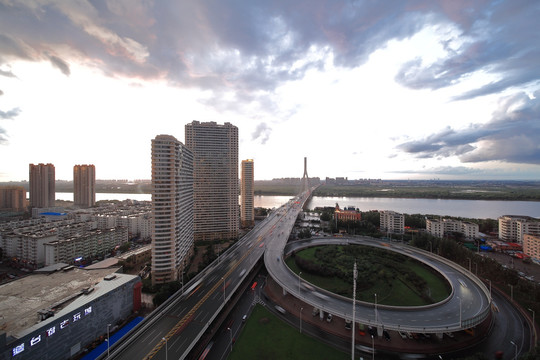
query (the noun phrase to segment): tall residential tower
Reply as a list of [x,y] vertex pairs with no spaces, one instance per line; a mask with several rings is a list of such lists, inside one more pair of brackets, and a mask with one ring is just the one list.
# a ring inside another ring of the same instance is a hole
[[91,207],[95,205],[95,165],[75,165],[73,169],[74,193],[74,205],[85,208]]
[[152,212],[153,216],[152,231],[152,283],[163,283],[182,279],[182,273],[193,247],[194,240],[193,235],[193,156],[191,151],[175,138],[169,135],[158,135],[152,142]]
[[238,128],[227,122],[223,125],[219,125],[214,122],[207,122],[203,123],[196,121],[185,125],[185,145],[193,152],[194,162],[194,230],[195,240],[216,240],[237,238],[239,226],[239,205],[238,198],[239,194],[238,163]]
[[241,223],[242,227],[249,227],[254,225],[254,163],[252,159],[248,159],[246,160],[242,160],[241,167]]
[[27,205],[26,202],[26,189],[22,186],[0,186],[0,211],[10,211],[19,212],[24,211]]
[[31,164],[29,166],[29,183],[30,203],[30,207],[35,208],[46,208],[55,206],[55,168],[53,164],[43,164],[41,163],[37,165]]

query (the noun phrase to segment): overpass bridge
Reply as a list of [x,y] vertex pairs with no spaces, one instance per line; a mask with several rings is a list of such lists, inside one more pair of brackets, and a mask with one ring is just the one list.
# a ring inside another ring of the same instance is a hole
[[115,359],[165,359],[169,357],[176,359],[185,359],[230,300],[246,278],[262,257],[267,247],[274,243],[285,244],[294,225],[297,216],[315,188],[315,186],[304,191],[273,212],[240,240],[232,246],[209,266],[186,284],[183,291],[178,292],[155,310],[123,339],[110,348],[109,357]]
[[450,285],[451,293],[447,298],[437,303],[423,306],[392,306],[377,304],[375,294],[373,302],[355,301],[355,322],[376,327],[382,336],[382,329],[437,334],[441,337],[444,332],[453,332],[471,328],[481,323],[488,317],[491,310],[491,294],[482,281],[462,267],[442,257],[423,250],[399,243],[391,243],[367,237],[358,236],[347,238],[314,238],[283,244],[272,243],[265,253],[265,264],[270,276],[282,287],[283,291],[323,311],[348,320],[353,320],[353,300],[327,291],[312,284],[308,284],[288,268],[281,259],[297,250],[320,245],[363,245],[395,252],[413,258],[431,268],[442,275]]

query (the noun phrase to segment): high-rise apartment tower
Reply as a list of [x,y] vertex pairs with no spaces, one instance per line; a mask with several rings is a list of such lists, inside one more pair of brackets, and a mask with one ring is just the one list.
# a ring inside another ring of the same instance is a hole
[[32,164],[29,165],[29,179],[30,207],[35,208],[46,208],[55,206],[55,168],[53,164],[43,164],[41,163],[36,165]]
[[246,160],[242,160],[241,167],[241,221],[242,227],[249,227],[254,225],[254,163],[252,159],[248,159]]
[[182,280],[184,268],[192,250],[194,241],[193,234],[193,157],[192,152],[173,136],[167,135],[158,135],[152,142],[152,212],[153,216],[152,229],[152,283],[161,283]]
[[85,208],[91,207],[95,205],[95,165],[75,165],[73,169],[74,193],[74,205]]
[[214,122],[203,122],[194,121],[185,125],[186,146],[193,152],[194,162],[194,232],[195,240],[216,240],[237,238],[239,225],[239,209],[238,146],[238,128],[227,122],[223,125],[219,125]]
[[26,206],[26,189],[22,186],[0,186],[0,211],[9,211],[20,212],[25,210]]

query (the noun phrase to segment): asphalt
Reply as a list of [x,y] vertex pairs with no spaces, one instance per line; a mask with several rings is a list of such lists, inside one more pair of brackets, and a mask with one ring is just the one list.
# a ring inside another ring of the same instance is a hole
[[[464,348],[470,347],[484,340],[492,325],[491,315],[485,322],[476,327],[474,336],[463,331],[453,333],[454,337],[443,336],[443,339],[438,339],[434,337],[430,339],[402,339],[398,332],[394,331],[388,331],[391,340],[387,341],[382,337],[373,338],[373,343],[371,337],[368,333],[366,327],[364,336],[361,334],[356,326],[355,344],[364,346],[370,349],[374,344],[375,350],[400,354],[422,354],[430,357],[448,354]],[[348,344],[342,349],[349,352],[352,338],[351,330],[345,328],[345,320],[334,316],[331,322],[326,322],[326,317],[322,320],[317,316],[312,315],[313,307],[288,294],[284,295],[282,289],[274,280],[269,277],[266,284],[264,291],[268,298],[273,302],[278,304],[290,314],[295,317],[300,321],[300,312],[302,312],[302,323],[311,325],[319,328],[325,332],[346,340],[343,344]]]

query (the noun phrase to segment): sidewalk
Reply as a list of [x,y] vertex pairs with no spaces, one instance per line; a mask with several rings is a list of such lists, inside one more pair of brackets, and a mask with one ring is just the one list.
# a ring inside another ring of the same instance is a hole
[[[491,317],[475,329],[475,335],[473,336],[462,331],[455,333],[453,340],[445,335],[441,341],[434,336],[430,339],[419,340],[411,339],[402,339],[397,331],[388,331],[391,340],[387,341],[381,337],[374,338],[374,345],[377,350],[399,353],[424,354],[442,354],[451,352],[471,346],[482,340],[489,331],[491,323]],[[298,318],[300,317],[300,309],[302,309],[302,321],[318,327],[327,332],[331,333],[344,339],[348,339],[349,345],[352,338],[351,330],[345,328],[345,319],[334,316],[330,324],[326,320],[326,314],[322,321],[319,316],[312,316],[313,307],[305,303],[289,294],[284,295],[281,287],[270,277],[268,277],[265,292],[270,299]],[[372,347],[372,342],[371,336],[367,333],[367,325],[365,328],[365,335],[361,335],[356,327],[355,343],[363,346]]]

